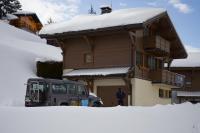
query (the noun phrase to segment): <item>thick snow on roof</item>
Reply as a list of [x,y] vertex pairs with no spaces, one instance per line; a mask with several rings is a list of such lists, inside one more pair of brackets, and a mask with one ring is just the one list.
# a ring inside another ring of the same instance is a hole
[[12,20],[17,19],[19,18],[15,15],[11,14],[6,14],[6,17],[1,18],[7,20]]
[[110,27],[127,25],[130,24],[139,24],[144,22],[160,14],[165,12],[166,10],[159,8],[133,8],[129,9],[125,9],[117,10],[107,14],[99,15],[84,15],[76,16],[70,20],[65,22],[57,23],[52,24],[44,26],[40,32],[40,34],[51,34],[67,32],[74,31],[90,30],[94,29]]
[[115,68],[105,68],[89,69],[84,69],[72,70],[71,72],[63,73],[63,76],[103,76],[110,75],[123,74],[127,73],[129,69],[129,67],[119,67]]
[[12,13],[16,15],[19,14],[17,15],[28,14],[26,15],[31,14],[36,14],[33,12],[28,11],[20,10],[14,13]]
[[11,26],[2,22],[0,22],[0,62],[1,62],[0,69],[0,105],[19,105],[23,106],[24,104],[24,99],[26,87],[27,86],[23,84],[26,83],[27,79],[32,77],[36,77],[36,59],[40,58],[48,60],[62,61],[61,49],[46,44],[46,41],[41,39],[37,36],[31,33],[18,29],[13,26]]
[[86,133],[84,132],[91,133],[200,133],[200,104],[194,105],[190,103],[186,103],[179,105],[167,105],[165,106],[159,105],[152,107],[120,107],[120,106],[109,108],[101,108],[79,107],[37,107],[33,108],[17,107],[0,107],[0,125],[1,133],[67,133]]
[[188,53],[188,57],[185,59],[179,59],[173,60],[172,65],[171,63],[171,67],[200,67],[200,61],[199,56],[200,58],[200,52],[191,52],[193,53]]

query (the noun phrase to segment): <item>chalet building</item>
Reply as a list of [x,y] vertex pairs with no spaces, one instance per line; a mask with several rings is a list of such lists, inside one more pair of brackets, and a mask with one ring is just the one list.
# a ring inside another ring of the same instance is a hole
[[85,82],[90,90],[102,98],[105,106],[116,106],[117,103],[116,93],[120,87],[126,95],[124,99],[124,105],[132,105],[149,106],[157,104],[167,104],[171,103],[171,88],[181,88],[184,84],[184,76],[165,69],[164,64],[170,65],[173,59],[181,59],[187,57],[187,53],[170,19],[166,10],[158,8],[135,8],[131,9],[124,9],[111,12],[103,11],[101,15],[83,15],[77,16],[66,22],[50,25],[43,28],[40,32],[40,36],[44,38],[57,40],[63,52],[63,78]]
[[42,24],[36,14],[36,13],[24,11],[19,11],[15,13],[12,14],[18,17],[15,19],[10,20],[10,24],[18,28],[23,29],[27,31],[34,32],[32,33],[37,33],[41,30],[42,26]]
[[182,74],[186,76],[185,81],[185,85],[183,88],[179,89],[173,89],[172,98],[173,102],[176,103],[181,103],[189,101],[190,102],[195,103],[200,102],[200,62],[199,60],[200,54],[199,52],[195,52],[193,53],[189,53],[187,59],[178,59],[173,61],[171,67],[171,71],[176,72]]

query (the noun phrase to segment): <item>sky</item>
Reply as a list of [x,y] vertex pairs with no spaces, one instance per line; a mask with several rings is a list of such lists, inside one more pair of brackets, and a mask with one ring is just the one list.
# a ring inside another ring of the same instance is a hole
[[100,5],[112,5],[113,10],[116,10],[126,8],[143,7],[147,7],[164,8],[167,10],[170,17],[182,41],[186,48],[189,52],[193,52],[200,51],[200,25],[199,27],[200,21],[200,0],[30,0],[19,0],[22,5],[22,9],[24,10],[36,12],[36,13],[43,24],[46,24],[49,18],[52,18],[54,22],[66,21],[75,16],[81,14],[87,14],[92,4],[98,15],[100,12]]

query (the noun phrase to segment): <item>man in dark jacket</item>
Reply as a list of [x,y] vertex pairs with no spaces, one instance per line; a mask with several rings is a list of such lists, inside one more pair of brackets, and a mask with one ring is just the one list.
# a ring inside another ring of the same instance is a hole
[[124,101],[123,101],[126,95],[125,94],[121,89],[122,88],[118,88],[118,90],[116,94],[117,99],[118,101],[118,105],[119,105],[123,106],[124,105]]

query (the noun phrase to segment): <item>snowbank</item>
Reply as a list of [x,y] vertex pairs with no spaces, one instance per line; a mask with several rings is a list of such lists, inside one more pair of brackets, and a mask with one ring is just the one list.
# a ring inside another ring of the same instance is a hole
[[163,106],[159,105],[152,107],[125,107],[99,108],[75,107],[39,107],[35,108],[15,107],[0,107],[0,131],[3,133],[68,133],[66,132],[73,133],[200,133],[200,104],[196,105],[193,105],[189,103],[187,103],[180,105],[169,105]]
[[46,45],[46,41],[41,39],[37,36],[31,33],[21,30],[2,22],[0,22],[0,62],[1,62],[0,69],[0,105],[18,105],[22,106],[24,105],[24,101],[26,86],[25,84],[28,78],[32,77],[36,77],[35,72],[36,74],[36,65],[35,60],[39,58],[50,60],[61,61],[62,59],[61,50],[52,46]]

